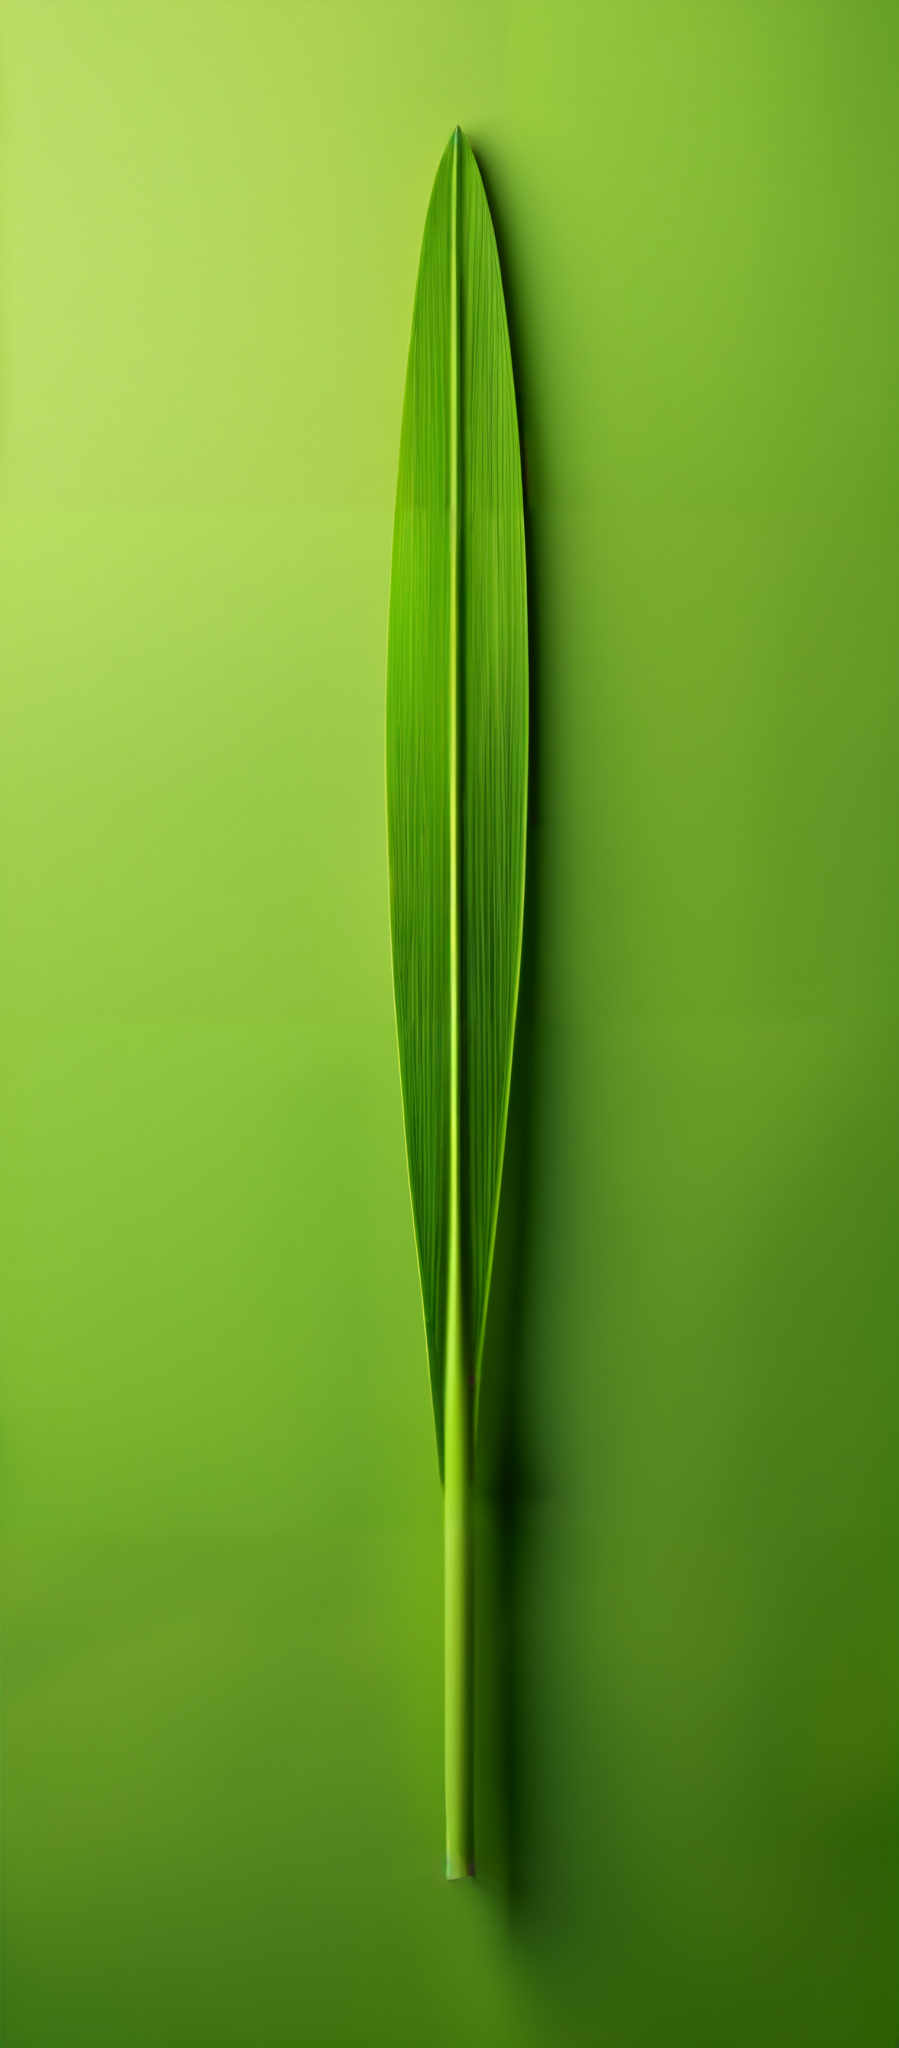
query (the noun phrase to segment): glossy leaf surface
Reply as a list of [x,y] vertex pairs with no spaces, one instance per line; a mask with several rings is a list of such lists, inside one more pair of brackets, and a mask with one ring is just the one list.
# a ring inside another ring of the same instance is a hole
[[441,1469],[449,1298],[456,1286],[467,1373],[478,1383],[502,1169],[521,949],[527,790],[528,672],[525,553],[521,468],[511,356],[496,241],[481,178],[471,149],[457,129],[438,168],[424,230],[406,380],[392,557],[387,684],[387,793],[394,984],[408,1159]]

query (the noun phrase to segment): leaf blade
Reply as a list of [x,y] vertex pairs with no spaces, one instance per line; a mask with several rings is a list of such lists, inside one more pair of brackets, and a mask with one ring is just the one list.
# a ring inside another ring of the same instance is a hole
[[456,130],[438,168],[425,224],[407,369],[392,555],[387,684],[387,800],[394,985],[408,1162],[441,1472],[448,1295],[459,1262],[466,1357],[478,1387],[506,1128],[522,933],[527,782],[527,618],[522,489],[513,375],[498,256],[484,189],[471,149]]

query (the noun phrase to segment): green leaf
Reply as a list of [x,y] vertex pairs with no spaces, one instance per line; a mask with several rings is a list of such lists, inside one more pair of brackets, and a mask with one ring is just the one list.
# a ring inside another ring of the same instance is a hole
[[515,392],[498,253],[483,184],[471,149],[457,128],[439,164],[424,228],[406,380],[392,557],[387,678],[387,797],[394,984],[407,1149],[440,1465],[443,1473],[448,1361],[457,1345],[473,1400],[473,1436],[505,1139],[522,935],[527,794],[528,666],[524,517]]

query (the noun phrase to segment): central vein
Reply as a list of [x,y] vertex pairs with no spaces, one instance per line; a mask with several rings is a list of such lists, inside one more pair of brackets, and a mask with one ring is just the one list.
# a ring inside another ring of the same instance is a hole
[[472,1870],[472,1547],[470,1394],[462,1274],[461,1116],[460,809],[460,361],[460,307],[458,237],[460,140],[457,130],[452,145],[450,221],[450,351],[449,772],[450,1046],[449,1215],[447,1271],[444,1442],[445,1707],[445,1776],[448,1877],[462,1878]]
[[459,472],[460,468],[459,393],[460,374],[459,353],[458,197],[460,148],[458,129],[453,137],[450,213],[450,404],[449,491],[450,496],[449,631],[449,867],[450,947],[450,1118],[449,1144],[450,1208],[448,1247],[448,1282],[450,1303],[461,1310],[460,1069],[460,993],[459,728]]

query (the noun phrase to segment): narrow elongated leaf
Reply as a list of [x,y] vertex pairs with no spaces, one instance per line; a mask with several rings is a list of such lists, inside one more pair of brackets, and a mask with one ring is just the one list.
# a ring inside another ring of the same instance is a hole
[[391,572],[387,692],[387,783],[391,920],[396,1010],[408,1158],[440,1464],[443,1472],[448,1354],[458,1346],[476,1409],[505,1137],[522,935],[528,744],[528,653],[522,480],[512,365],[497,248],[483,185],[472,151],[457,129],[440,161],[424,228],[406,380]]

